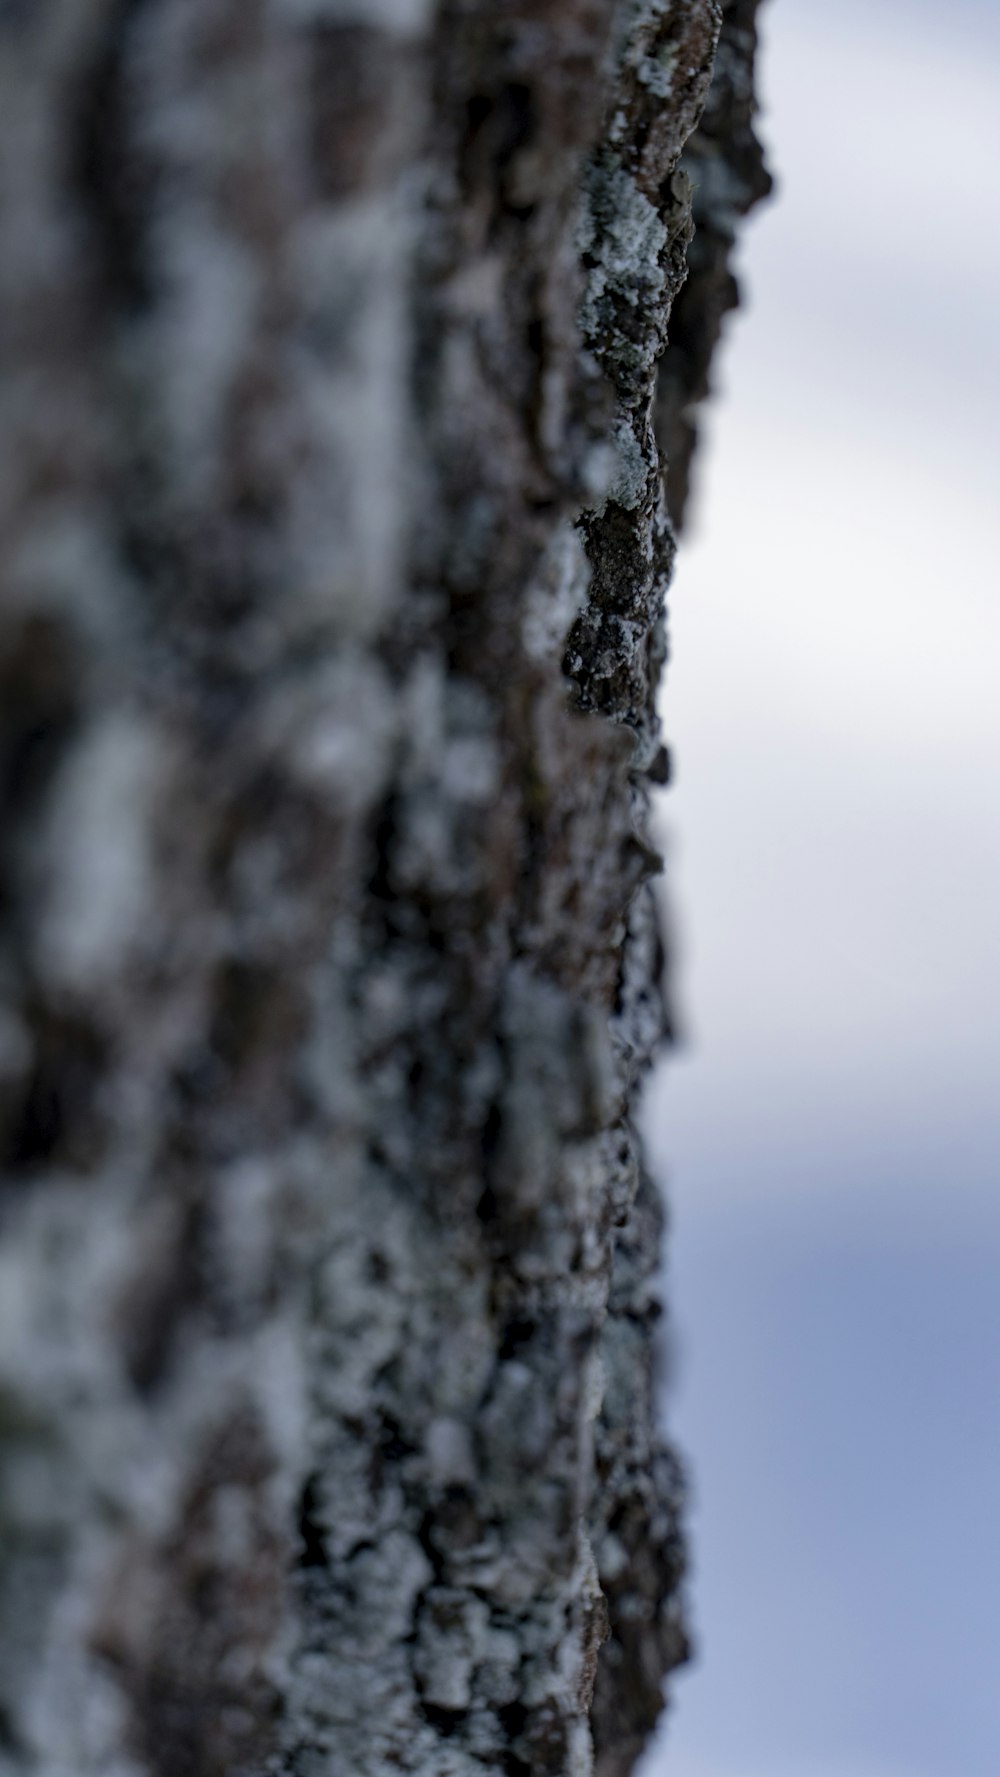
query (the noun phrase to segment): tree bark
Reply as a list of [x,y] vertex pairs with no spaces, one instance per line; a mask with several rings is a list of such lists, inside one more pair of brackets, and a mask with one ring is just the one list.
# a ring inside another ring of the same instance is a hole
[[452,1777],[627,1773],[660,1707],[662,1675],[682,1657],[680,1479],[654,1412],[660,1211],[633,1128],[637,1083],[666,1031],[647,806],[666,769],[654,705],[673,543],[652,416],[654,388],[691,231],[690,185],[677,162],[704,103],[720,20],[715,0],[8,0],[0,9],[0,337],[2,947],[0,951],[0,1525],[0,1771],[59,1777]]

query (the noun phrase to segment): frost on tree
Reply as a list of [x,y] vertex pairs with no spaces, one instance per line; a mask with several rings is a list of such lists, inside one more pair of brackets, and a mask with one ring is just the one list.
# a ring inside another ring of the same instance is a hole
[[[762,185],[752,129],[753,0],[725,8],[719,78],[685,172],[678,159],[704,105],[720,22],[717,0],[5,0],[0,7],[0,549],[0,902],[0,1541],[0,1770],[8,1777],[561,1777],[624,1777],[660,1707],[662,1675],[683,1656],[678,1474],[653,1415],[660,1211],[632,1127],[637,1082],[665,1032],[647,804],[666,767],[654,707],[673,543],[664,501],[662,439],[686,441],[726,292],[733,222]],[[691,234],[691,172],[705,232],[683,330],[667,335]]]

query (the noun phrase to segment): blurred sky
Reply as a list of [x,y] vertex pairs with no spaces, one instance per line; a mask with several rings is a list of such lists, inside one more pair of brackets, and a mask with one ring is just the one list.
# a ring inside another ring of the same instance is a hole
[[700,1651],[644,1777],[997,1777],[1000,1772],[1000,699],[1000,4],[772,0],[763,13],[762,123],[780,196],[749,224],[740,265],[749,309],[726,337],[695,519],[671,592],[672,662],[663,709],[679,780],[663,805],[679,998],[689,1040],[648,1095],[647,1132],[673,1206],[670,1291],[677,1345],[669,1417],[694,1472],[692,1608]]

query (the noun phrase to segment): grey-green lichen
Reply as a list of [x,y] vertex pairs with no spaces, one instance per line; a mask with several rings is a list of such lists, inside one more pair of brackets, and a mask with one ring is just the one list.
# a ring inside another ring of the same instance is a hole
[[588,188],[586,206],[578,238],[580,251],[588,271],[580,321],[584,338],[599,349],[602,363],[610,367],[618,383],[630,390],[641,388],[648,380],[660,348],[655,323],[662,315],[667,273],[663,261],[669,233],[658,209],[637,186],[634,178],[613,155],[595,165]]

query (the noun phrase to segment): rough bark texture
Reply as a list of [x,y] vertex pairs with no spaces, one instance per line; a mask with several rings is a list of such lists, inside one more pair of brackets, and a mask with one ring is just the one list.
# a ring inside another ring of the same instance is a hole
[[2,949],[0,953],[0,1525],[0,1771],[56,1777],[474,1777],[627,1772],[660,1705],[662,1674],[681,1657],[679,1479],[653,1416],[660,1209],[631,1122],[638,1079],[665,1032],[647,786],[665,773],[654,707],[672,543],[651,416],[655,381],[690,233],[689,184],[676,165],[704,101],[720,18],[712,0],[11,0],[0,9],[0,330]]
[[688,255],[688,275],[670,316],[670,338],[659,368],[655,421],[665,459],[668,509],[676,534],[683,528],[691,487],[691,469],[697,441],[696,409],[710,391],[710,370],[726,314],[739,304],[739,287],[730,265],[740,221],[772,191],[772,183],[754,127],[756,111],[754,76],[757,43],[756,20],[759,0],[726,0],[710,91],[697,128],[686,144],[680,168],[691,180],[694,233]]

